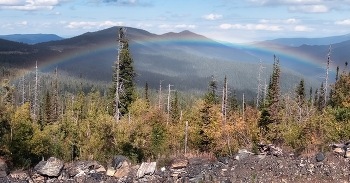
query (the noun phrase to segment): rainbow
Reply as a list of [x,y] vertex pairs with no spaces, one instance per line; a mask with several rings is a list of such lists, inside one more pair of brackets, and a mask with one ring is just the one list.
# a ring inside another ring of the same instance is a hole
[[[275,49],[272,47],[262,46],[251,44],[230,44],[229,46],[238,49],[260,55],[265,55],[266,57],[262,59],[263,63],[273,63],[273,54],[280,58],[282,67],[285,66],[290,66],[290,61],[293,60],[293,64],[296,65],[301,64],[316,68],[323,69],[326,67],[326,52],[325,55],[325,59],[321,60],[315,56],[305,53],[301,53],[293,49]],[[180,36],[181,33],[170,33],[172,34],[157,35],[153,35],[149,37],[145,38],[141,38],[136,40],[131,39],[130,43],[130,47],[134,48],[143,47],[150,47],[159,45],[166,46],[178,44],[194,49],[197,47],[218,47],[228,49],[228,46],[222,44],[218,42],[211,40],[199,35],[193,34],[185,34]],[[45,59],[45,62],[38,62],[39,70],[45,70],[45,68],[55,67],[57,65],[68,62],[75,59],[79,59],[81,57],[88,56],[95,53],[101,53],[112,50],[116,50],[117,46],[117,42],[114,40],[104,42],[103,44],[97,44],[83,48],[75,49],[74,52],[69,52],[63,51],[51,57]],[[331,67],[334,73],[335,67],[336,66],[332,65]],[[59,48],[52,48],[57,50],[59,52]],[[28,70],[34,70],[34,67],[33,67]],[[255,62],[258,63],[259,59]],[[268,57],[272,59],[267,59]]]

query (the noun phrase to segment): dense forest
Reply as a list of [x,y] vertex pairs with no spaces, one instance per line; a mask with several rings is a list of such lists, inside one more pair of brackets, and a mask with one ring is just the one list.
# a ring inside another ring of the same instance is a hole
[[[350,72],[346,72],[347,62],[341,72],[338,66],[335,83],[320,83],[320,88],[305,88],[304,79],[291,91],[281,92],[280,79],[281,75],[280,60],[275,56],[269,83],[265,85],[259,82],[254,99],[247,100],[244,96],[238,98],[236,92],[227,87],[227,82],[236,78],[226,78],[220,82],[213,76],[208,82],[207,92],[200,96],[172,90],[173,85],[160,86],[158,91],[150,90],[146,82],[144,88],[136,88],[133,61],[127,41],[121,41],[120,55],[115,65],[111,83],[90,83],[81,77],[80,80],[71,80],[58,74],[57,68],[52,74],[44,74],[37,71],[28,74],[21,70],[2,68],[1,72],[0,131],[0,158],[4,159],[13,168],[29,168],[42,159],[52,156],[68,161],[94,159],[106,164],[116,154],[125,155],[135,163],[151,159],[165,164],[169,157],[179,154],[188,153],[196,154],[207,153],[217,156],[232,155],[241,148],[247,148],[256,153],[258,142],[273,143],[293,151],[298,155],[326,151],[329,143],[350,140]],[[218,83],[224,83],[220,87]],[[11,80],[17,77],[16,81]]]

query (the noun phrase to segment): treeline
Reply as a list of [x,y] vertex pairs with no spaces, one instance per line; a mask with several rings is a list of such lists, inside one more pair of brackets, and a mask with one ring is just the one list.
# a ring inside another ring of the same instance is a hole
[[[278,58],[274,59],[273,69],[268,85],[259,85],[255,99],[248,101],[244,96],[238,100],[236,92],[229,89],[227,83],[231,78],[225,78],[222,87],[214,76],[209,82],[207,93],[199,98],[173,91],[171,85],[163,85],[157,93],[149,91],[147,82],[143,90],[135,90],[133,61],[129,52],[126,42],[121,53],[119,66],[115,65],[116,69],[114,73],[112,86],[105,86],[104,90],[93,87],[88,92],[83,83],[75,80],[75,86],[60,85],[62,79],[56,75],[52,77],[47,77],[40,87],[29,92],[26,88],[34,88],[37,72],[30,79],[31,86],[21,84],[11,85],[6,78],[2,80],[0,108],[0,158],[5,159],[9,165],[15,168],[28,168],[44,158],[54,156],[65,161],[84,160],[91,159],[106,163],[117,153],[128,157],[134,162],[141,162],[149,159],[166,162],[167,158],[175,154],[183,154],[186,148],[186,153],[211,153],[217,156],[233,155],[239,148],[247,148],[256,153],[258,142],[272,143],[292,149],[298,154],[322,151],[332,142],[349,140],[350,134],[350,72],[337,70],[336,81],[328,87],[322,83],[318,89],[305,89],[304,79],[292,90],[286,93],[280,92],[280,80],[281,72]],[[67,93],[68,88],[77,88]],[[116,97],[117,90],[119,95],[118,101]],[[116,111],[121,115],[117,118]],[[189,125],[186,131],[186,121]],[[61,87],[66,87],[63,91]]]

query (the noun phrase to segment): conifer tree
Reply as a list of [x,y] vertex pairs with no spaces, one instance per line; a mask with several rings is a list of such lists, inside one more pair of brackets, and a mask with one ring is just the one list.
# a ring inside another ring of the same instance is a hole
[[42,128],[47,125],[53,122],[53,116],[54,114],[52,102],[52,98],[49,92],[48,90],[44,98],[43,108],[39,119],[39,123],[41,123],[42,127]]
[[171,113],[170,111],[171,116],[171,120],[173,125],[178,124],[178,123],[180,119],[180,112],[178,98],[178,93],[179,92],[175,91],[174,98],[172,102],[171,103]]
[[148,89],[149,91],[148,82],[146,82],[145,87],[145,98],[148,108],[150,106],[149,93]]
[[52,118],[53,121],[57,121],[58,119],[58,83],[57,68],[55,68],[54,72],[55,76],[53,86],[53,114]]
[[304,83],[304,79],[302,78],[299,84],[299,85],[296,90],[296,98],[298,102],[300,107],[304,105],[305,103],[306,96]]
[[231,111],[235,111],[238,110],[238,103],[236,91],[235,89],[233,92],[233,97],[231,97],[230,104],[230,109]]
[[[273,73],[271,75],[269,84],[268,89],[267,97],[265,106],[262,110],[262,112],[259,120],[259,124],[258,124],[260,128],[262,133],[266,133],[271,130],[268,126],[269,124],[274,123],[276,124],[279,123],[279,119],[278,115],[279,111],[280,88],[280,83],[279,85],[280,79],[280,70],[279,59],[276,59],[276,56],[274,55]],[[277,139],[273,139],[271,140],[275,140]]]
[[120,28],[119,36],[118,41],[121,46],[119,47],[118,58],[115,63],[113,81],[114,85],[110,90],[113,100],[113,106],[115,117],[119,119],[119,115],[124,115],[128,113],[131,104],[136,98],[136,92],[134,80],[136,73],[134,72],[133,61],[129,48],[128,40],[125,39],[125,28]]
[[199,147],[202,152],[207,152],[209,151],[212,144],[213,139],[212,139],[210,134],[208,134],[210,130],[210,126],[214,123],[213,118],[215,114],[213,114],[213,108],[215,104],[218,104],[218,97],[216,93],[217,89],[217,83],[214,76],[212,76],[212,80],[209,82],[208,91],[205,95],[204,98],[204,103],[202,108],[200,111],[201,115],[200,134],[200,145]]
[[326,106],[326,104],[324,99],[326,94],[325,91],[324,87],[325,87],[323,82],[322,81],[321,86],[319,90],[319,94],[318,96],[317,107],[319,111],[322,111]]

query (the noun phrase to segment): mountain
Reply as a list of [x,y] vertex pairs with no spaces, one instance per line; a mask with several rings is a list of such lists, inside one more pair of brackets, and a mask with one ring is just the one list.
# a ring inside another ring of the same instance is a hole
[[[128,27],[127,30],[127,37],[129,40],[131,53],[134,60],[134,65],[136,73],[138,74],[136,78],[138,86],[143,87],[147,81],[150,88],[158,89],[160,81],[163,81],[163,86],[169,84],[174,85],[174,89],[185,91],[206,92],[208,83],[211,79],[211,75],[215,75],[218,82],[222,84],[224,76],[228,76],[229,88],[236,89],[239,96],[243,91],[248,96],[253,97],[258,84],[257,80],[259,65],[259,52],[238,47],[234,48],[230,47],[189,31],[185,31],[178,33],[172,32],[160,35],[153,34],[143,30]],[[111,83],[113,65],[117,55],[117,40],[119,27],[114,27],[96,32],[90,32],[74,37],[67,39],[42,43],[31,45],[29,51],[24,54],[9,54],[17,49],[0,52],[0,63],[5,63],[1,60],[7,57],[7,64],[18,67],[27,67],[33,69],[36,60],[40,66],[42,71],[50,72],[57,67],[59,71],[67,73],[74,77],[78,77],[81,75],[86,79]],[[283,66],[281,76],[282,80],[281,84],[284,91],[290,90],[300,82],[301,78],[305,78],[306,87],[318,87],[321,83],[298,72]],[[268,83],[272,68],[271,62],[273,54],[270,53],[268,60],[263,62],[265,67],[264,71],[261,76],[263,81]],[[17,46],[24,47],[25,43]],[[286,63],[281,61],[282,66]]]
[[17,42],[29,44],[34,44],[51,41],[60,40],[65,39],[54,34],[13,34],[11,35],[0,35],[0,39],[4,39]]
[[332,44],[339,43],[350,40],[350,34],[346,34],[346,35],[335,36],[319,38],[282,38],[270,40],[264,41],[266,42],[289,46],[296,47],[304,45],[328,45]]

